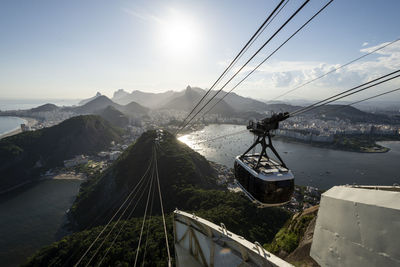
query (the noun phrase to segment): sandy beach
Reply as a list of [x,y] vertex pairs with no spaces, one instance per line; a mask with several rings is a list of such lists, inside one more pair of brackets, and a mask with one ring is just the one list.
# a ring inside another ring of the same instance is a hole
[[82,173],[66,172],[68,173],[61,173],[53,176],[51,179],[60,180],[84,180],[86,179],[86,175]]
[[[0,135],[0,139],[14,135],[15,135],[22,132],[21,128],[20,127],[14,130],[9,132],[2,135]],[[26,117],[19,117],[24,120],[25,120],[27,125],[30,127],[34,126],[39,122],[35,119]]]

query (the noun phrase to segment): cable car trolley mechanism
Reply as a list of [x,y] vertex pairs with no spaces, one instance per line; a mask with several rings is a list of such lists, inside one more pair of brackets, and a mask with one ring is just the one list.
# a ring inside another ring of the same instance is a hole
[[[292,173],[287,167],[272,144],[272,139],[271,131],[278,129],[279,122],[289,118],[289,113],[284,113],[274,114],[270,117],[257,122],[250,121],[247,127],[248,130],[255,135],[255,140],[248,150],[241,155],[236,157],[234,165],[234,173],[238,184],[246,195],[250,199],[263,207],[282,205],[290,201],[294,191],[294,177]],[[260,143],[262,151],[259,153],[247,154]],[[270,158],[267,153],[267,149],[271,150],[279,162]]]

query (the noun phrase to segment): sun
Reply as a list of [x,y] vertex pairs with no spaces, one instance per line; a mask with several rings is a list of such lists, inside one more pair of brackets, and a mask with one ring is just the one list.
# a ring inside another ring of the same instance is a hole
[[160,45],[162,46],[163,52],[169,55],[174,57],[185,58],[193,56],[196,52],[198,48],[199,36],[199,31],[192,19],[191,19],[176,12],[174,12],[171,16],[161,22],[161,32]]

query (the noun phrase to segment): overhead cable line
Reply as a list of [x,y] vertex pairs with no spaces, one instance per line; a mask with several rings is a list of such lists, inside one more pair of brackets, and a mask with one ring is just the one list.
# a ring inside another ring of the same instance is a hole
[[[154,203],[155,187],[154,182],[155,184],[155,179],[153,179],[153,187],[151,199],[150,210],[148,221],[147,229],[146,231],[145,246],[143,255],[142,264],[141,266],[144,267],[145,265],[145,261],[147,250],[148,240],[150,228],[150,225],[152,217],[153,203]],[[154,176],[154,173],[153,174]]]
[[254,53],[238,71],[220,88],[195,114],[190,120],[176,131],[176,135],[178,133],[186,127],[203,109],[221,92],[245,67],[249,62],[253,60],[256,55],[277,35],[300,11],[304,8],[306,4],[308,4],[310,0],[306,0],[279,28],[259,49]]
[[[370,81],[357,86],[332,96],[308,106],[299,109],[289,114],[290,117],[296,116],[303,113],[328,104],[343,98],[354,94],[365,90],[383,83],[394,79],[399,77],[400,75],[400,74],[389,78],[386,77],[388,77],[399,72],[400,72],[400,69],[395,71],[377,78]],[[378,81],[384,78],[388,78],[386,80]],[[376,82],[375,84],[370,85],[369,84],[373,83]],[[365,87],[363,87],[367,85],[369,85],[370,86]]]
[[[95,219],[90,221],[85,227],[85,229],[89,229],[94,227],[96,225],[100,218],[103,218],[109,214],[111,210],[113,210],[117,203],[120,203],[126,196],[127,195],[122,195],[113,200],[113,202],[110,207],[106,208],[108,209],[99,213],[98,213]],[[63,264],[62,267],[69,266],[70,266],[69,262],[70,264],[71,259],[73,259],[80,250],[79,246],[76,246],[73,252]],[[140,188],[137,189],[140,190]]]
[[[154,178],[154,165],[153,167],[153,174],[151,180],[151,182],[148,193],[146,204],[144,212],[143,220],[140,233],[138,245],[136,252],[135,260],[134,265],[134,267],[136,267],[137,263],[138,256],[139,254],[141,241],[142,239],[143,231],[147,215],[147,212],[152,186],[153,183],[152,182]],[[153,162],[154,160],[154,151],[153,153]]]
[[136,189],[139,185],[140,181],[142,181],[147,174],[152,164],[152,162],[150,162],[145,172],[141,178],[139,182],[131,191],[128,195],[127,197],[118,209],[110,219],[100,232],[96,237],[95,239],[90,245],[74,266],[74,267],[78,266],[83,259],[100,237],[103,233],[105,230],[114,219],[120,211],[124,205],[125,205]]
[[108,254],[110,250],[113,246],[124,228],[129,219],[131,218],[133,213],[143,197],[146,190],[144,188],[142,191],[141,189],[141,194],[136,202],[134,207],[131,210],[127,217],[119,228],[119,230],[117,234],[114,238],[110,245],[107,249],[105,254],[103,256],[99,263],[98,262],[97,267],[100,267],[105,258]]
[[361,100],[356,101],[346,105],[347,106],[355,105],[356,104],[372,99],[388,94],[395,92],[400,90],[400,88],[396,88],[398,89],[395,89],[382,93],[366,98],[365,98]]
[[279,95],[271,100],[272,101],[282,97],[303,87],[309,84],[326,76],[330,74],[359,60],[387,47],[388,46],[389,46],[400,40],[400,39],[397,39],[377,48],[365,54],[346,63],[323,74],[296,87],[280,95]]
[[279,46],[261,62],[250,72],[233,87],[229,91],[225,93],[225,95],[221,98],[212,106],[207,111],[203,113],[202,117],[203,117],[208,113],[218,104],[230,93],[234,90],[244,81],[252,74],[262,65],[272,56],[282,47],[292,38],[299,32],[309,23],[318,15],[330,4],[334,1],[332,0],[331,0],[325,5],[307,21],[297,30]]
[[166,245],[167,252],[168,256],[168,267],[172,267],[172,263],[171,258],[169,247],[168,238],[166,226],[164,211],[163,206],[161,190],[160,185],[158,169],[157,156],[155,147],[154,146],[155,160],[155,164],[156,176],[158,187],[159,197],[161,210],[163,222],[164,230]]
[[[182,122],[178,129],[183,126],[185,122],[196,109],[212,90],[225,76],[228,72],[236,63],[252,44],[258,37],[266,27],[264,27],[274,14],[284,2],[286,0],[281,0],[280,2],[270,14],[262,24],[252,36],[245,45],[236,56],[224,71],[198,102]],[[286,2],[285,6],[288,3]]]
[[[110,235],[113,231],[114,229],[123,217],[128,209],[129,209],[133,201],[136,197],[137,194],[142,187],[145,183],[145,181],[143,181],[137,191],[136,191],[134,195],[126,206],[125,208],[117,220],[113,225],[109,232],[107,234],[103,239],[101,243],[93,254],[89,260],[86,264],[85,267],[88,267],[91,262],[97,254]],[[137,204],[141,198],[141,197],[136,202]],[[144,192],[145,190],[146,189],[141,190]],[[135,210],[136,206],[136,204],[134,208]],[[133,211],[132,209],[131,214]]]
[[336,108],[332,110],[327,110],[329,111],[324,112],[324,114],[330,113],[338,110],[343,109],[347,107],[352,106],[359,103],[372,99],[388,94],[396,92],[396,91],[400,91],[400,88],[396,88],[398,89],[395,89],[385,92],[369,97],[344,105],[341,105]]

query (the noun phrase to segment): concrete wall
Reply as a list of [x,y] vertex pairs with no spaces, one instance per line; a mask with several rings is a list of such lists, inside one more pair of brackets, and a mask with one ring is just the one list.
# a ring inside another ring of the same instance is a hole
[[393,188],[393,191],[341,186],[336,186],[325,192],[322,196],[315,229],[310,255],[316,261],[322,266],[396,266],[400,266],[400,188]]

